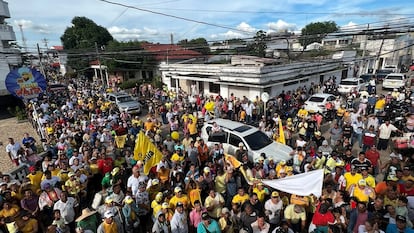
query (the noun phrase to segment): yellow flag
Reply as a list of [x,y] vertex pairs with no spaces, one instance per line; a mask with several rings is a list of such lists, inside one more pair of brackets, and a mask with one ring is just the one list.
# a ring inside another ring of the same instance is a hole
[[228,154],[224,154],[225,156],[225,160],[226,162],[231,164],[235,169],[241,166],[241,162],[237,160],[238,159],[233,156]]
[[138,161],[139,160],[143,161],[144,167],[144,172],[147,176],[151,169],[151,168],[158,164],[161,160],[162,158],[162,154],[160,150],[155,146],[145,134],[141,131],[138,135],[135,146],[134,151],[134,159]]
[[277,141],[280,142],[278,143],[286,144],[286,142],[284,132],[282,122],[282,121],[279,117],[278,123],[279,121],[279,136]]
[[126,140],[127,135],[123,135],[121,136],[115,136],[115,142],[118,148],[124,148]]

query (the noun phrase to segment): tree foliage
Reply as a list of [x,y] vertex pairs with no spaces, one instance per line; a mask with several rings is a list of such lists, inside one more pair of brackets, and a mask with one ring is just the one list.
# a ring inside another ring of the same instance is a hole
[[300,43],[305,47],[310,44],[316,42],[321,43],[323,38],[329,33],[337,32],[339,29],[338,25],[333,21],[325,21],[323,22],[319,22],[311,23],[302,28],[301,32],[301,36],[299,39]]
[[[95,43],[100,47],[105,46],[111,41],[113,41],[113,38],[106,28],[98,25],[91,20],[85,17],[74,17],[71,22],[72,24],[71,26],[66,28],[63,35],[60,38],[65,49],[69,51],[68,54],[68,63],[72,68],[77,69],[83,69],[89,66],[89,62],[96,59],[96,54],[91,55],[95,50]],[[91,54],[89,55],[81,55],[83,54]]]
[[266,42],[268,38],[268,37],[265,31],[261,30],[259,30],[254,37],[254,41],[248,46],[249,54],[255,56],[261,57],[265,57],[267,47]]
[[183,46],[181,47],[187,48],[192,50],[197,51],[204,55],[206,55],[210,53],[210,49],[207,40],[204,38],[197,38],[189,40],[185,39],[178,42],[178,45]]
[[102,57],[104,61],[104,64],[108,66],[109,70],[121,70],[128,71],[144,69],[152,70],[155,65],[155,61],[152,55],[143,51],[141,44],[144,42],[136,41],[119,42],[115,40],[110,42],[105,49],[104,55]]

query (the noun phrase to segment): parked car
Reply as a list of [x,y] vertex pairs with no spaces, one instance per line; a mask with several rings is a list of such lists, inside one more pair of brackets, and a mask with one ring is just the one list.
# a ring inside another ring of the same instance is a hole
[[377,80],[377,81],[382,82],[387,75],[393,72],[391,71],[393,70],[386,70],[382,69],[384,70],[377,70],[375,75]]
[[[244,147],[247,148],[249,160],[256,163],[263,152],[267,158],[273,158],[274,161],[286,160],[287,161],[293,157],[289,154],[292,152],[292,148],[286,145],[276,142],[270,138],[264,133],[257,128],[252,126],[229,120],[223,119],[216,119],[206,122],[205,122],[201,130],[201,138],[206,142],[209,147],[213,147],[217,143],[223,143],[224,152],[234,156],[239,147],[239,143],[243,143]],[[221,132],[211,133],[214,121],[222,128]]]
[[141,104],[130,95],[126,93],[122,92],[117,92],[119,93],[107,93],[106,95],[106,99],[111,102],[116,104],[120,112],[126,111],[130,114],[140,114],[141,112]]
[[348,78],[341,80],[339,85],[338,88],[338,92],[341,94],[345,94],[357,91],[358,92],[363,89],[367,86],[367,82],[366,82],[361,78]]
[[323,114],[326,112],[326,108],[325,107],[327,102],[333,102],[336,98],[334,95],[325,93],[318,93],[309,97],[308,100],[306,100],[304,104],[305,108],[308,112],[318,112],[322,114]]
[[382,89],[399,89],[405,87],[407,83],[407,78],[404,74],[398,73],[390,73],[392,74],[388,74],[383,81],[382,85]]
[[358,78],[362,78],[364,81],[365,82],[369,83],[368,82],[374,77],[375,79],[375,75],[371,73],[366,73],[368,74],[363,74]]

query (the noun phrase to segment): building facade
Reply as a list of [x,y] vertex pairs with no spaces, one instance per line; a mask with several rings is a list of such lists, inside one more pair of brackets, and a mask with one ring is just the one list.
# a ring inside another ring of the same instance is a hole
[[9,43],[12,41],[16,41],[16,36],[12,26],[10,26],[5,20],[10,18],[10,14],[9,10],[8,3],[2,0],[0,0],[0,96],[9,95],[9,93],[6,88],[5,84],[5,80],[7,75],[11,70],[20,66],[22,62],[21,58],[21,54],[19,50],[11,47]]
[[220,95],[226,99],[232,94],[239,97],[245,96],[252,100],[264,92],[268,92],[272,96],[276,96],[283,91],[293,91],[300,87],[309,87],[312,83],[316,84],[323,83],[331,77],[336,77],[337,83],[342,78],[348,77],[348,68],[342,68],[341,62],[331,60],[327,60],[316,62],[300,62],[288,64],[270,65],[260,64],[259,60],[255,62],[250,61],[245,62],[236,56],[231,60],[238,60],[239,63],[232,61],[232,64],[164,64],[160,65],[160,69],[162,76],[162,80],[169,88],[177,90],[179,88],[192,95]]

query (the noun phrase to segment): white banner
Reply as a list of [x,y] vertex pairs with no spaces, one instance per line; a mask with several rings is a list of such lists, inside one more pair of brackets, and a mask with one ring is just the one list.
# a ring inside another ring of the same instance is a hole
[[324,175],[324,169],[319,169],[317,170],[286,177],[281,179],[269,180],[261,180],[264,184],[281,191],[302,196],[308,196],[312,194],[318,197],[322,196],[322,191]]

